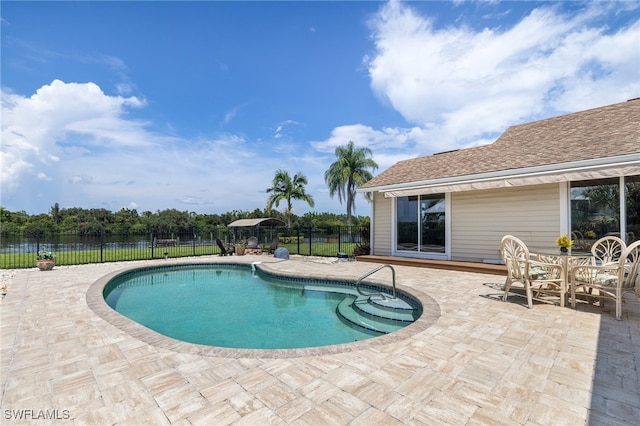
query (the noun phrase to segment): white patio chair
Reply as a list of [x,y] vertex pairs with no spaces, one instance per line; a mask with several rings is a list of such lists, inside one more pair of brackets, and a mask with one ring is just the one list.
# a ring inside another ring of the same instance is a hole
[[571,271],[571,294],[572,306],[575,307],[577,291],[581,290],[589,297],[598,297],[601,307],[606,299],[615,300],[616,310],[616,319],[621,321],[622,311],[622,305],[625,295],[631,295],[640,300],[640,241],[637,241],[626,248],[619,257],[618,262],[600,265],[584,265],[574,266]]
[[539,299],[540,293],[550,293],[559,296],[561,307],[565,304],[566,285],[562,265],[555,263],[550,263],[533,259],[527,247],[522,241],[512,235],[507,235],[502,238],[501,245],[501,255],[507,269],[507,275],[503,297],[503,301],[506,301],[512,285],[515,281],[522,284],[526,293],[528,309],[533,307],[534,291],[536,300],[548,302],[548,300]]
[[258,241],[257,237],[253,236],[251,237],[249,237],[247,241],[247,248],[254,249],[258,248]]
[[615,236],[606,236],[594,242],[591,248],[591,252],[595,259],[596,265],[613,263],[617,263],[624,250],[626,249],[626,245],[623,240]]

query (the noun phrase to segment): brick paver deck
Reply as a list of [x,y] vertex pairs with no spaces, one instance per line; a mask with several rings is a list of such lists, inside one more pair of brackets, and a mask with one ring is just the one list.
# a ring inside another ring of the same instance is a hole
[[[220,425],[224,424],[371,425],[375,424],[504,425],[619,425],[640,423],[640,306],[625,303],[623,321],[616,321],[610,311],[583,305],[576,310],[538,303],[529,311],[521,298],[500,302],[502,278],[495,275],[396,266],[398,287],[432,297],[440,308],[438,321],[417,323],[403,330],[404,334],[359,342],[353,347],[340,346],[296,352],[280,352],[215,350],[205,351],[155,335],[135,336],[108,322],[88,306],[87,293],[92,284],[105,275],[132,265],[167,264],[176,260],[57,267],[47,273],[33,269],[16,271],[1,305],[1,424],[185,424]],[[376,266],[366,262],[341,262],[330,264],[296,259],[265,265],[272,272],[354,279]],[[244,262],[275,260],[267,255],[232,258]],[[231,258],[211,258],[193,261],[229,262]],[[381,272],[375,278],[388,283],[391,275]],[[58,419],[42,421],[41,416],[52,416]]]

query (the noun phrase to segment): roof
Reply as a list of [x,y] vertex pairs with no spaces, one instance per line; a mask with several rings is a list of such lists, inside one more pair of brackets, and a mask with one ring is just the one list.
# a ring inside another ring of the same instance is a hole
[[514,174],[519,169],[634,154],[640,154],[640,98],[620,103],[510,127],[492,144],[400,161],[365,184],[360,189],[370,188],[375,189],[384,186],[454,177],[513,170]]
[[243,227],[266,226],[273,226],[275,227],[280,226],[284,226],[287,224],[279,219],[273,218],[258,218],[254,219],[240,219],[233,222],[228,225],[230,227]]

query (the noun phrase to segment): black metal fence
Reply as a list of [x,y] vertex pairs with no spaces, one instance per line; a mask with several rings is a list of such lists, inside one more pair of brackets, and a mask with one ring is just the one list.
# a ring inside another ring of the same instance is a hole
[[199,231],[195,229],[179,232],[163,232],[155,230],[142,234],[118,233],[65,233],[48,230],[43,230],[26,233],[3,233],[0,238],[0,269],[29,268],[35,266],[38,252],[50,252],[54,254],[57,265],[65,265],[122,261],[214,255],[220,254],[220,249],[217,243],[218,238],[226,246],[244,246],[249,237],[257,237],[259,246],[267,251],[276,235],[279,239],[279,247],[286,248],[290,254],[321,256],[336,256],[340,253],[351,256],[355,253],[368,253],[369,227],[350,227],[300,228],[293,229],[269,227],[237,228],[219,227],[213,230]]

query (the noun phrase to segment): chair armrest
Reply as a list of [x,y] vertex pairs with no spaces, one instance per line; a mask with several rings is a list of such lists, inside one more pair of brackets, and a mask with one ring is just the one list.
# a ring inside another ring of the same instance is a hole
[[576,265],[571,268],[571,278],[572,282],[590,285],[600,285],[605,282],[612,279],[619,279],[620,269],[619,264],[608,264],[606,265]]

